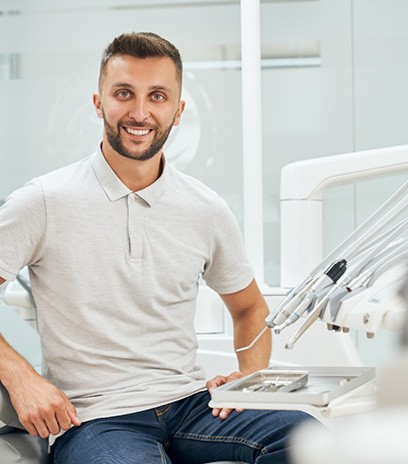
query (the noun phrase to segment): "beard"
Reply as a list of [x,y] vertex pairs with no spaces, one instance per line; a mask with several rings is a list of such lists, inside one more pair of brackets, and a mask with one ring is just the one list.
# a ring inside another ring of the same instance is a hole
[[[114,150],[119,154],[129,159],[144,161],[151,159],[160,151],[167,140],[173,126],[174,119],[170,126],[161,131],[157,132],[151,144],[141,153],[136,153],[126,148],[123,143],[121,133],[122,123],[118,121],[116,128],[109,123],[105,115],[102,110],[105,132],[109,143]],[[146,124],[135,122],[131,123],[127,123],[126,126],[134,128],[141,127],[146,128]],[[148,127],[151,129],[156,129],[153,127]]]

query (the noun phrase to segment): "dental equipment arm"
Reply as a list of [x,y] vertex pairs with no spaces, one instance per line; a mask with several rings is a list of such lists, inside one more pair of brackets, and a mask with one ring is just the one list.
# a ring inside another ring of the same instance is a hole
[[[408,144],[403,146],[391,147],[312,159],[292,163],[282,168],[281,184],[281,288],[294,288],[298,282],[322,261],[323,255],[323,199],[325,191],[329,186],[396,173],[400,173],[408,169]],[[325,268],[339,256],[339,245],[327,261],[323,266]],[[405,190],[396,193],[401,199],[408,190],[407,185]],[[299,236],[300,230],[302,235],[300,241]],[[366,231],[370,228],[366,223]],[[359,228],[359,234],[364,231]]]
[[[362,262],[357,264],[353,274],[345,276],[337,285],[334,285],[317,305],[309,314],[303,324],[294,335],[290,341],[286,344],[286,348],[292,349],[295,343],[300,337],[320,316],[330,298],[337,290],[351,281],[352,277],[356,278],[371,260],[383,251],[385,247],[391,243],[395,238],[399,236],[405,225],[405,220],[396,227],[391,227],[391,231],[386,234],[382,241],[375,244],[365,255]],[[405,212],[406,208],[404,199],[402,199],[385,214],[374,223],[371,230],[369,230],[361,236],[356,238],[354,244],[349,247],[349,251],[346,256],[351,252],[355,253],[359,244],[368,237],[374,239],[381,232],[403,212]],[[371,217],[366,221],[371,222]],[[382,206],[379,210],[383,210]],[[354,255],[359,256],[358,253]]]
[[[332,252],[318,267],[321,268],[334,253],[338,249],[347,260],[353,259],[360,254],[359,249],[361,243],[372,239],[374,243],[370,243],[371,247],[367,253],[363,262],[362,267],[377,254],[379,249],[391,242],[394,238],[400,234],[406,222],[405,220],[397,226],[383,233],[382,241],[375,240],[376,235],[381,232],[403,212],[405,204],[405,198],[401,202],[399,199],[396,205],[391,204],[393,197],[388,201],[373,214],[361,227],[351,234],[351,236]],[[384,206],[392,205],[390,212],[384,212]],[[374,223],[371,229],[365,230],[366,226]],[[276,319],[279,319],[279,315],[271,322],[276,324]],[[356,234],[359,231],[364,231],[361,235]],[[347,242],[351,242],[350,245],[347,246]]]
[[373,238],[374,233],[371,229],[375,223],[377,226],[377,233],[381,232],[401,214],[408,205],[408,200],[405,196],[408,192],[408,182],[407,182],[350,235],[341,243],[308,275],[303,279],[279,306],[276,311],[267,318],[265,322],[268,326],[272,328],[276,325],[282,324],[295,310],[299,303],[297,300],[295,305],[291,300],[295,295],[303,290],[304,285],[313,280],[316,276],[321,274],[323,269],[330,263],[340,256],[344,259],[349,260],[356,255],[361,244]]
[[[391,246],[387,248],[405,229],[408,223],[408,218],[395,225],[394,223],[402,214],[407,212],[408,201],[408,181],[403,186],[355,231],[323,260],[321,264],[302,280],[300,284],[285,299],[276,312],[266,318],[265,322],[267,326],[271,328],[275,327],[275,331],[278,335],[282,330],[298,320],[303,313],[308,309],[317,294],[326,288],[329,290],[311,311],[302,325],[286,345],[286,349],[292,349],[295,343],[305,332],[322,314],[331,296],[343,287],[352,284],[348,289],[368,280],[372,273],[364,269],[368,264],[376,259],[383,264],[385,259],[392,260],[404,245],[404,241],[399,247]],[[338,251],[344,256],[353,261],[354,266],[348,275],[344,275],[348,262],[344,259],[340,259],[322,273],[322,266]],[[238,350],[244,351],[252,347],[265,331],[265,327],[251,344]],[[366,243],[362,250],[360,247],[362,243]],[[401,198],[402,191],[407,196]]]
[[[298,269],[313,261],[317,261],[321,244],[319,226],[322,222],[322,210],[321,206],[324,188],[332,184],[401,171],[408,168],[408,146],[401,146],[336,156],[296,163],[284,168],[282,175],[281,203],[282,207],[282,286],[294,287],[277,308],[272,311],[265,321],[267,327],[274,328],[278,332],[296,320],[299,313],[310,309],[310,292],[323,275],[330,264],[343,259],[352,263],[350,272],[338,282],[326,287],[328,291],[311,311],[309,320],[297,335],[296,339],[320,316],[331,297],[353,280],[360,279],[364,284],[371,276],[364,268],[380,254],[385,245],[401,233],[407,223],[407,219],[396,224],[397,219],[408,211],[408,181],[401,187],[365,221],[295,285],[293,276],[299,274]],[[262,334],[259,334],[251,344],[239,349],[243,351],[253,346]],[[298,232],[300,220],[302,224],[302,241],[293,232]],[[318,231],[310,229],[316,223]],[[292,339],[287,346],[294,346]],[[318,247],[313,246],[318,241]],[[265,333],[265,328],[260,332]]]

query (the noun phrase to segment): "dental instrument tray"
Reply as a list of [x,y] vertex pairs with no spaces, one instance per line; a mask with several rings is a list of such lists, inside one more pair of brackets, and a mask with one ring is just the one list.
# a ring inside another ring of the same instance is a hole
[[245,393],[260,392],[290,392],[298,390],[306,385],[308,380],[308,372],[304,370],[286,370],[264,369],[253,374],[243,379],[237,387]]
[[371,367],[309,367],[295,368],[279,366],[272,366],[242,378],[214,389],[211,394],[212,398],[211,406],[225,405],[225,407],[243,407],[247,409],[266,409],[271,403],[300,404],[298,403],[324,407],[332,401],[345,395],[359,387],[367,383],[375,377],[375,369]]

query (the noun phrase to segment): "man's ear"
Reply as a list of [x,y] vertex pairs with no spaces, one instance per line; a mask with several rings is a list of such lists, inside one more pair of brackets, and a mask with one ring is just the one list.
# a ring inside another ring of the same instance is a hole
[[102,105],[101,107],[100,95],[98,94],[93,94],[93,102],[96,112],[97,116],[102,119],[103,118]]
[[185,108],[185,102],[184,100],[180,100],[178,110],[177,110],[173,124],[173,126],[175,126],[179,125],[181,117],[182,114]]

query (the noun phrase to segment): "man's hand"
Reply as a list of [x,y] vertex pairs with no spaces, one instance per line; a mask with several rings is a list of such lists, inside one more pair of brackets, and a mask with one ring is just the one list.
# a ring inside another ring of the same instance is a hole
[[17,413],[19,419],[21,423],[32,436],[38,435],[42,438],[47,438],[50,434],[57,435],[61,430],[68,430],[72,425],[77,426],[81,424],[77,416],[76,409],[68,399],[64,393],[49,382],[43,377],[39,375],[36,371],[32,370],[25,376],[23,381],[14,380],[5,386],[9,393],[11,401]]
[[[206,383],[206,387],[211,394],[213,389],[220,386],[246,376],[241,371],[237,371],[227,376],[222,376],[220,375],[210,380]],[[214,417],[218,417],[223,420],[224,420],[229,416],[233,409],[225,408],[213,408],[212,413]],[[237,412],[241,412],[243,409],[236,409]]]

